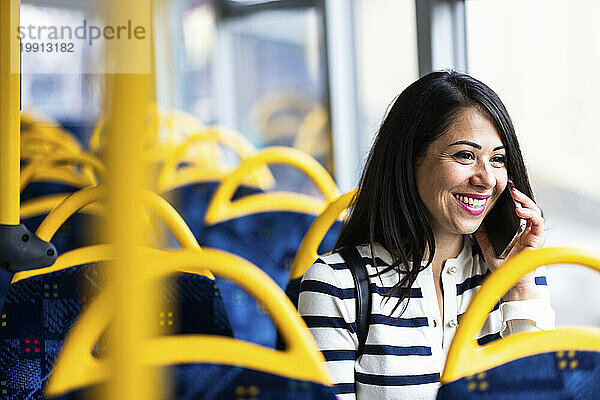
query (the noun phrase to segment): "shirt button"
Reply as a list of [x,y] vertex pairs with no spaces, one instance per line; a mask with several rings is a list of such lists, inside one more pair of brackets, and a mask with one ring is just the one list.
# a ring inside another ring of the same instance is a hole
[[455,273],[457,269],[456,266],[451,266],[448,270],[448,271],[450,274],[454,274]]
[[451,319],[453,320],[450,320],[448,324],[449,326],[454,328],[455,327],[458,325],[458,321],[455,319]]

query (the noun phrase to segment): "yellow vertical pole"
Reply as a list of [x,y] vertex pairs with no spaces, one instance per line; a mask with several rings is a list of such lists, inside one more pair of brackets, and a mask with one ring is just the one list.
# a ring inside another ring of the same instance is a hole
[[107,150],[106,161],[109,172],[107,180],[107,202],[110,217],[107,222],[106,231],[115,246],[116,260],[112,268],[112,279],[117,288],[114,303],[115,319],[112,333],[110,354],[113,359],[112,379],[105,399],[141,400],[156,399],[161,395],[154,374],[140,363],[143,343],[153,332],[153,318],[156,314],[153,295],[149,291],[146,276],[152,266],[142,264],[140,247],[148,241],[142,219],[141,198],[146,179],[143,167],[142,146],[146,132],[151,124],[150,107],[154,102],[151,48],[151,0],[122,1],[118,0],[108,0],[107,22],[114,26],[131,26],[131,30],[140,26],[139,35],[126,35],[108,42],[110,67],[115,69],[109,72],[108,115],[106,128]]
[[19,183],[20,161],[20,44],[18,28],[20,19],[20,0],[0,0],[0,7],[0,224],[9,225],[16,225],[20,223],[19,215],[20,199]]

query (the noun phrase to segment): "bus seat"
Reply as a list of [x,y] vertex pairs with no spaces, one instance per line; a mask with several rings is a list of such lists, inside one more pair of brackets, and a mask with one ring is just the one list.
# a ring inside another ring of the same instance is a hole
[[[107,271],[102,262],[113,258],[111,245],[97,245],[80,248],[61,255],[53,266],[16,274],[2,308],[2,326],[0,330],[0,375],[2,399],[44,398],[43,389],[64,341],[80,314],[94,303],[104,287]],[[232,336],[231,328],[215,280],[203,275],[184,273],[167,277],[155,285],[154,292],[161,301],[161,314],[157,316],[157,323],[161,322],[159,334],[204,334]],[[93,351],[95,357],[102,358],[106,356],[105,342],[102,337]]]
[[[61,255],[55,264],[49,267],[17,273],[14,277],[3,306],[2,314],[9,329],[0,331],[0,342],[5,348],[0,350],[7,356],[0,361],[8,391],[17,393],[15,399],[34,393],[33,398],[41,398],[42,385],[47,378],[61,344],[80,312],[96,299],[102,286],[101,269],[89,264],[111,258],[107,245],[98,245],[77,249]],[[207,333],[231,336],[231,328],[222,302],[222,298],[210,272],[205,276],[186,274],[178,275],[160,283],[156,290],[163,300],[164,314],[161,318],[164,333],[180,332],[185,333]],[[36,233],[43,240],[50,241],[62,225],[77,211],[102,199],[104,187],[99,186],[82,189],[66,198],[52,210],[40,225]],[[144,196],[144,205],[164,222],[182,247],[199,249],[199,245],[183,220],[166,201],[154,193],[146,192]],[[33,346],[28,353],[26,345],[36,342],[44,347],[38,347],[38,353],[45,353],[44,358],[38,358],[31,363],[22,359],[30,352],[36,353]],[[17,343],[22,343],[23,351],[14,353]],[[102,347],[95,352],[102,355]]]
[[336,237],[331,245],[323,249],[322,243],[327,237],[333,224],[338,223],[337,219],[349,208],[358,190],[356,189],[341,196],[329,204],[325,210],[315,219],[305,235],[293,261],[289,276],[289,280],[285,291],[295,307],[297,307],[300,288],[300,283],[303,275],[319,256],[325,253],[325,251],[332,251],[335,244]]
[[523,276],[540,266],[565,263],[583,265],[600,271],[600,255],[574,248],[543,248],[520,253],[510,259],[485,280],[463,316],[450,347],[441,379],[442,385],[438,392],[437,400],[456,399],[545,399],[596,399],[600,390],[600,329],[589,327],[560,327],[555,330],[513,334],[480,347],[475,339],[489,312],[501,296]]
[[[283,292],[265,273],[242,258],[218,250],[206,249],[202,250],[170,250],[162,255],[151,255],[157,280],[175,272],[197,273],[207,268],[217,275],[235,281],[252,294],[266,309],[282,332],[287,345],[285,351],[276,351],[232,338],[210,336],[205,334],[164,336],[147,339],[142,365],[174,368],[174,399],[235,399],[246,398],[307,400],[335,399],[322,357],[310,333]],[[107,307],[109,292],[104,292],[101,297],[82,315],[65,344],[47,388],[47,393],[54,396],[72,393],[83,394],[103,384],[110,376],[107,360],[91,358],[86,353],[98,339],[110,321],[110,316],[98,310]]]
[[[202,246],[224,250],[243,257],[261,268],[282,288],[287,284],[290,266],[302,239],[315,218],[331,200],[335,199],[339,193],[335,184],[325,169],[311,157],[293,148],[273,147],[264,149],[255,156],[244,159],[236,170],[224,178],[212,197],[205,216],[205,234],[198,238]],[[243,290],[229,282],[218,280],[234,330],[234,335],[238,338],[265,345],[274,346],[277,334],[270,320],[259,306]],[[231,199],[244,177],[254,170],[269,164],[283,164],[292,166],[308,175],[324,195],[325,201],[305,194],[286,192],[254,193],[235,200]],[[323,241],[320,250],[327,251],[332,249],[341,226],[341,222],[333,225]]]

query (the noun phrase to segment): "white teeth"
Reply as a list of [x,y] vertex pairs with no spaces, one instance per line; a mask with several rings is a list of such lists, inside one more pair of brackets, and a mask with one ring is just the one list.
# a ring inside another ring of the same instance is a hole
[[481,207],[485,205],[486,201],[485,199],[476,199],[464,196],[458,195],[454,196],[460,201],[472,207]]

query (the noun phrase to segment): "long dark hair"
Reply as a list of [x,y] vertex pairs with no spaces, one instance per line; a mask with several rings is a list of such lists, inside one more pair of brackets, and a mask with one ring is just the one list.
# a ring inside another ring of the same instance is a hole
[[475,108],[489,118],[499,133],[507,155],[506,165],[508,174],[518,189],[533,200],[533,195],[526,169],[512,122],[504,105],[496,93],[485,84],[466,74],[453,71],[442,71],[428,74],[410,85],[396,98],[383,121],[368,157],[350,215],[337,240],[336,249],[346,245],[370,245],[373,265],[377,266],[374,253],[375,242],[381,244],[391,255],[393,262],[391,266],[382,270],[379,275],[395,269],[401,278],[387,295],[390,297],[399,293],[399,300],[392,312],[406,299],[402,312],[406,309],[410,300],[411,289],[419,272],[427,267],[420,266],[428,249],[428,266],[432,263],[435,251],[435,241],[426,208],[419,196],[416,184],[414,167],[417,160],[424,156],[430,144],[446,132],[455,119],[467,108]]

